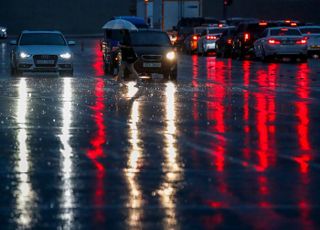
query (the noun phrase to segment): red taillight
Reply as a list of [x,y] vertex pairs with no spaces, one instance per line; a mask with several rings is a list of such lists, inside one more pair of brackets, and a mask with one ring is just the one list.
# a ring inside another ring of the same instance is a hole
[[249,40],[250,40],[250,34],[249,33],[245,33],[244,36],[244,40],[245,42]]
[[292,27],[296,27],[297,25],[297,23],[293,22],[290,24]]
[[232,39],[228,39],[227,42],[227,44],[232,44]]
[[197,35],[193,35],[192,39],[193,41],[197,41],[199,37]]
[[207,37],[206,35],[206,40],[216,40],[218,38],[216,36],[212,36],[208,35]]
[[281,43],[279,40],[271,39],[267,41],[269,42],[268,43],[272,45],[282,44]]
[[297,41],[296,40],[296,44],[302,45],[307,44],[307,40],[306,39],[302,39]]

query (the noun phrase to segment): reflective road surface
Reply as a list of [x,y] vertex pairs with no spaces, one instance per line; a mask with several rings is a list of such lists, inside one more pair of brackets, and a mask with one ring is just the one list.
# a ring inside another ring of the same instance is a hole
[[120,84],[103,75],[101,56],[98,40],[79,40],[75,50],[75,76],[63,78],[55,76],[31,75],[14,78],[9,75],[9,52],[11,48],[5,42],[0,44],[0,229],[9,229],[203,229],[320,229],[320,223],[320,60],[310,60],[307,64],[287,63],[262,63],[254,61],[235,61],[210,57],[180,56],[178,82],[164,82],[159,76],[137,83],[129,81]]

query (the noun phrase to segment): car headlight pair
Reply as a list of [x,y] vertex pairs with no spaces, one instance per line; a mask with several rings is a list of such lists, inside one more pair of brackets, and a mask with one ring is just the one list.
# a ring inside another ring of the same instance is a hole
[[171,51],[166,54],[166,58],[169,60],[175,60],[176,58],[176,53],[172,51]]
[[[24,52],[20,52],[20,58],[25,59],[31,57],[31,55]],[[60,57],[64,59],[69,59],[73,56],[71,54],[67,52],[68,53],[61,54]]]

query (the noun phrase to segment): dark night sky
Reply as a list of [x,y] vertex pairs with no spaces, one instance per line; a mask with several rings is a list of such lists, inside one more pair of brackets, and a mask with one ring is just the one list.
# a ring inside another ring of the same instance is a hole
[[[52,28],[61,30],[66,33],[99,33],[101,25],[112,16],[117,15],[130,15],[130,10],[131,0],[43,0],[12,0],[4,2],[6,0],[0,0],[0,24],[7,26],[10,33],[17,33],[23,29],[30,28],[40,29],[45,28]],[[294,18],[304,20],[320,22],[319,10],[320,8],[320,0],[234,0],[234,4],[229,8],[229,16],[243,16],[256,17],[268,19],[273,19]],[[204,15],[220,18],[222,13],[222,0],[203,0],[204,4]]]

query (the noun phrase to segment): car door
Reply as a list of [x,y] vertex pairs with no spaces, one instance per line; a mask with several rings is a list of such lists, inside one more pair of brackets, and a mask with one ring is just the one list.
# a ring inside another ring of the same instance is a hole
[[261,57],[263,52],[264,47],[264,43],[266,39],[266,38],[268,35],[268,29],[265,29],[261,35],[260,38],[257,39],[254,44],[254,48],[255,54],[257,57]]

